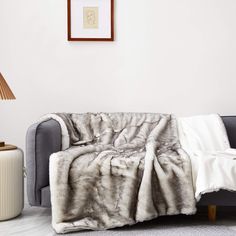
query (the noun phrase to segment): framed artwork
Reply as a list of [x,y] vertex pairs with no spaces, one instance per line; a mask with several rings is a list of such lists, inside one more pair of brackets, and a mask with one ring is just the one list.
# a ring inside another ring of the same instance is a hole
[[67,0],[68,8],[68,40],[71,41],[114,41],[114,0]]

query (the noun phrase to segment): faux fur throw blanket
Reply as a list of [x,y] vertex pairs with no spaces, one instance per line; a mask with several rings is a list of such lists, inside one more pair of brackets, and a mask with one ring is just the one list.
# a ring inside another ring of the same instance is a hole
[[162,215],[187,214],[195,213],[195,201],[192,181],[190,160],[187,154],[181,149],[178,136],[176,120],[174,116],[165,114],[110,113],[86,114],[48,114],[44,119],[54,118],[61,123],[64,147],[66,150],[50,155],[50,182],[52,213],[52,226],[58,234],[86,229],[101,230],[133,224],[155,218]]

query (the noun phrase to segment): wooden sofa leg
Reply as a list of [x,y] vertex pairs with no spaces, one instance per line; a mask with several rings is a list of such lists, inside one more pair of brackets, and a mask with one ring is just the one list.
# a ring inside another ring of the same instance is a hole
[[216,220],[216,212],[217,208],[216,210],[216,205],[208,205],[208,219],[213,222]]

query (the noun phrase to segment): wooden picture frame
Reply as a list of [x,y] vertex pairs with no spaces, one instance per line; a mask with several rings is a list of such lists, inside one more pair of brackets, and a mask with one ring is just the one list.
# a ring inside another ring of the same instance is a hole
[[[68,37],[68,41],[114,41],[114,0],[88,0],[90,1],[82,0],[67,0],[67,17]],[[100,8],[102,9],[100,15]],[[86,1],[86,5],[82,5],[85,3]]]

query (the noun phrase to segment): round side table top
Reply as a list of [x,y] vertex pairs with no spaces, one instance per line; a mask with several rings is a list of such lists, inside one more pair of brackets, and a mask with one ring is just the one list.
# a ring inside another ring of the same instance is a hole
[[17,147],[13,145],[9,144],[5,144],[4,146],[0,147],[0,151],[13,150],[17,149]]

